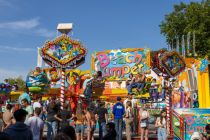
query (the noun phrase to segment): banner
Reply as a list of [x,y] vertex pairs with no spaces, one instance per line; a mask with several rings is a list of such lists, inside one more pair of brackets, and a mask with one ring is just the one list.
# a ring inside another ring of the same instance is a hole
[[139,73],[145,73],[149,71],[150,69],[150,51],[149,49],[135,48],[126,48],[128,49],[109,50],[107,51],[94,53],[92,56],[92,63],[91,68],[93,73],[96,73],[97,71],[101,71],[104,77],[108,80],[126,80],[129,76],[130,72],[131,73],[134,75],[135,75]]

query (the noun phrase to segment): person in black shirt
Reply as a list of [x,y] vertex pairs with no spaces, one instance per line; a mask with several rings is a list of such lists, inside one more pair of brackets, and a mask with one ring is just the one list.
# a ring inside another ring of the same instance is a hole
[[63,106],[63,110],[60,111],[59,116],[62,120],[60,123],[60,128],[63,129],[65,127],[69,126],[68,118],[69,120],[72,114],[71,111],[68,111],[68,104],[64,104]]
[[111,122],[107,124],[106,127],[107,133],[103,138],[102,140],[116,140],[117,133],[116,132],[115,128],[115,124]]
[[47,134],[47,140],[52,140],[56,133],[56,132],[58,125],[58,121],[62,121],[62,119],[57,116],[59,111],[59,106],[56,104],[55,99],[57,98],[53,97],[52,98],[49,104],[48,103],[47,112],[47,125],[48,129]]
[[103,137],[106,133],[106,124],[108,121],[108,112],[106,108],[105,109],[105,104],[106,103],[102,102],[100,103],[100,107],[96,109],[95,113],[96,115],[97,120],[98,118],[99,128],[99,140],[102,140]]

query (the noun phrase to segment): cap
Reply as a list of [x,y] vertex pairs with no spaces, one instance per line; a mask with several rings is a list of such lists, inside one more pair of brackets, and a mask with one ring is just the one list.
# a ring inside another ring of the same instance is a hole
[[86,97],[82,94],[80,95],[79,96],[79,97],[84,98]]
[[199,132],[194,132],[191,137],[191,140],[197,140],[198,139],[199,140],[200,138]]

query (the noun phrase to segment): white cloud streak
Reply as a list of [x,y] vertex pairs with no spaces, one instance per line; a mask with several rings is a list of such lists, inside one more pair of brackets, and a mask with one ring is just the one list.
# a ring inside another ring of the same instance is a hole
[[55,32],[42,28],[39,29],[35,31],[37,35],[38,34],[39,36],[46,37],[50,38],[55,36],[57,34]]
[[2,31],[9,30],[10,32],[14,31],[18,33],[24,33],[24,31],[27,31],[27,33],[32,34],[38,35],[38,36],[50,38],[55,36],[56,34],[56,32],[55,31],[51,31],[47,29],[40,26],[41,25],[40,20],[40,19],[41,18],[37,17],[35,18],[34,18],[26,20],[12,21],[8,22],[4,22],[0,23],[0,30],[4,30]]
[[32,29],[36,27],[40,24],[39,22],[39,18],[33,18],[33,19],[18,21],[8,22],[0,23],[0,28],[4,29],[15,30],[30,29]]
[[0,45],[0,52],[6,52],[10,51],[23,52],[34,52],[37,50],[33,48],[22,47],[18,47],[4,46]]

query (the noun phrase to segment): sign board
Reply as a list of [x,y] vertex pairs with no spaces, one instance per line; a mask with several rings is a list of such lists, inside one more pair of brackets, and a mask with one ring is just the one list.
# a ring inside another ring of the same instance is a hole
[[175,111],[179,114],[184,117],[184,120],[186,124],[185,131],[185,139],[190,139],[193,133],[196,132],[200,132],[200,133],[204,132],[205,128],[205,127],[209,122],[210,124],[210,109],[175,109]]
[[93,73],[96,73],[97,71],[101,71],[103,75],[108,81],[117,80],[126,80],[131,72],[134,76],[135,75],[139,73],[145,73],[150,70],[150,51],[149,49],[135,48],[125,48],[127,49],[110,50],[94,53],[92,56],[92,61],[91,68]]

